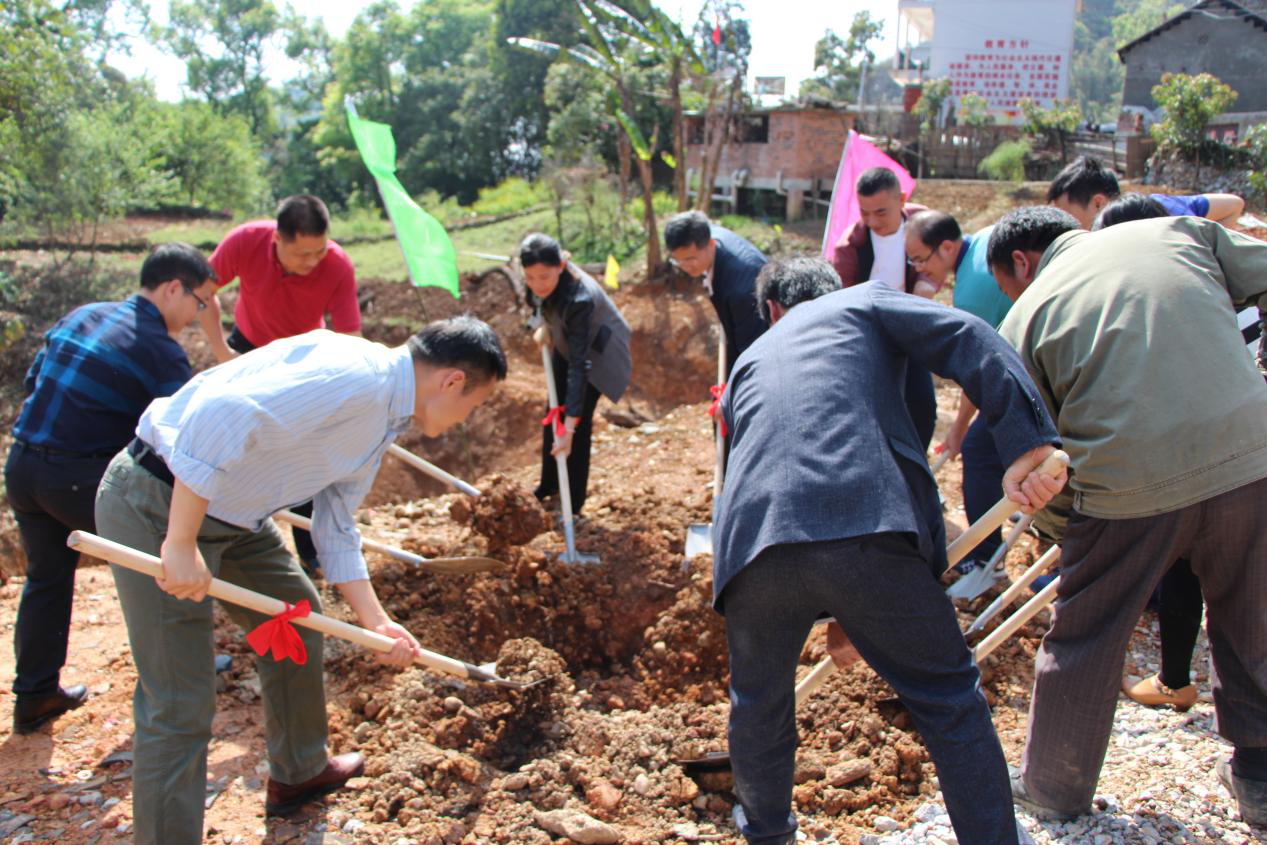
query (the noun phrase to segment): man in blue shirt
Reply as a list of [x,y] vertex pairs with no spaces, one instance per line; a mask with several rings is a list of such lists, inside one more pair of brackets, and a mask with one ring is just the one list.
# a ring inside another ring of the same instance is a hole
[[[1074,216],[1083,229],[1091,230],[1097,216],[1106,206],[1121,194],[1117,176],[1093,157],[1080,156],[1061,171],[1049,185],[1046,202]],[[1169,215],[1205,217],[1225,225],[1235,221],[1244,211],[1244,199],[1233,194],[1207,193],[1188,196],[1150,194],[1151,198],[1160,203]]]
[[[997,285],[986,259],[988,242],[993,226],[987,227],[974,235],[963,234],[954,216],[938,211],[926,211],[913,216],[906,226],[906,249],[910,264],[941,288],[954,272],[953,305],[976,316],[997,329],[1013,303]],[[1000,497],[1004,468],[984,419],[976,419],[978,411],[966,394],[961,394],[956,419],[936,449],[938,454],[949,451],[950,458],[963,453],[963,490],[965,517],[970,525],[981,518]],[[955,569],[966,574],[987,562],[1002,542],[1001,532],[996,529],[965,557]],[[987,589],[994,581],[983,577],[971,583],[970,591]]]
[[[420,648],[412,634],[389,618],[373,592],[354,513],[371,487],[383,455],[394,439],[415,424],[430,438],[463,421],[506,375],[506,359],[493,329],[470,316],[432,323],[400,347],[389,348],[363,339],[321,330],[278,340],[197,375],[170,398],[155,400],[143,414],[133,441],[111,461],[97,494],[96,521],[102,536],[161,557],[164,574],[159,580],[116,566],[113,570],[138,675],[134,707],[133,810],[137,845],[193,845],[202,842],[207,752],[214,712],[213,607],[205,598],[213,576],[319,612],[319,595],[288,549],[270,515],[299,502],[314,501],[313,537],[328,582],[336,586],[362,626],[397,640],[395,648],[380,659],[391,666],[408,666]],[[364,770],[361,754],[328,757],[321,634],[299,628],[307,655],[303,664],[262,655],[258,661],[270,771],[266,807],[270,814],[288,814],[312,798],[329,793]],[[261,615],[225,604],[227,614],[248,631],[265,620]]]
[[83,305],[66,315],[45,335],[45,343],[25,377],[26,398],[13,431],[14,440],[5,467],[6,485],[29,563],[15,628],[14,732],[28,733],[86,700],[85,686],[59,687],[59,675],[66,658],[78,553],[66,547],[67,536],[73,529],[95,531],[93,508],[97,485],[111,457],[131,438],[139,416],[154,398],[172,394],[190,378],[191,368],[185,352],[175,338],[196,316],[214,290],[214,273],[204,256],[188,245],[175,243],[158,246],[141,266],[140,291],[124,301]]

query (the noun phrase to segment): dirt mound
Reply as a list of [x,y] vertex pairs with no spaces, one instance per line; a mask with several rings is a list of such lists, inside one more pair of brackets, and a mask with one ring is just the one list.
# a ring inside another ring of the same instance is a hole
[[490,552],[525,544],[550,529],[550,519],[535,496],[523,486],[499,473],[483,478],[476,484],[482,495],[468,503],[462,500],[455,501],[450,507],[450,513],[457,522],[468,524],[487,540]]

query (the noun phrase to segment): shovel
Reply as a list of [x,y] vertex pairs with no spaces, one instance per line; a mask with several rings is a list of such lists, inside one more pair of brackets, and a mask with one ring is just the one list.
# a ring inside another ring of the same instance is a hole
[[[712,523],[707,524],[692,524],[688,525],[684,552],[686,562],[700,554],[713,554],[712,533]],[[722,433],[722,417],[719,405],[715,420],[715,459],[713,498],[714,502],[720,501],[724,472],[724,439]],[[726,345],[724,332],[720,332],[718,341],[717,364],[717,385],[724,384],[726,377]]]
[[[471,574],[503,569],[505,564],[492,558],[472,556],[466,557],[426,558],[399,548],[391,547],[366,538],[362,538],[362,549],[385,555],[427,571],[439,574]],[[312,520],[289,511],[281,511],[274,514],[274,519],[308,531],[312,531]]]
[[405,463],[440,481],[449,485],[472,497],[477,497],[481,496],[481,491],[475,487],[416,455],[397,444],[393,443],[388,448],[388,452]]
[[[572,504],[567,467],[567,455],[555,455],[559,487],[559,491],[565,537],[566,548],[563,560],[570,564],[595,564],[600,562],[599,556],[593,555],[582,555],[577,552],[575,545]],[[534,338],[540,346],[547,384],[549,405],[551,409],[559,407],[558,392],[554,378],[548,332],[545,326],[540,326],[534,334]],[[557,432],[554,438],[557,446],[558,437]]]
[[[163,569],[159,558],[87,532],[73,531],[66,542],[69,547],[142,574],[157,578],[162,577]],[[496,676],[494,664],[476,665],[424,649],[414,660],[416,664],[433,671],[477,682],[514,690],[524,690],[547,679],[530,682],[515,681]],[[397,641],[384,635],[316,613],[293,619],[293,623],[383,653],[391,651]],[[222,601],[244,607],[270,617],[276,616],[287,609],[285,602],[219,579],[213,579],[208,594]]]
[[981,631],[990,620],[1009,604],[1050,566],[1059,559],[1060,550],[1058,546],[1053,546],[1019,577],[1007,590],[1002,593],[985,609],[965,632],[965,636]]
[[[1003,524],[1015,509],[1015,504],[1005,496],[946,549],[950,567],[957,563],[989,533]],[[832,657],[828,656],[821,661],[795,686],[795,703],[799,708],[837,669]],[[730,765],[728,752],[709,752],[701,757],[676,761],[689,770],[704,770],[726,768]],[[1069,461],[1068,455],[1061,450],[1055,450],[1038,469],[1052,477],[1058,476]],[[1004,640],[1046,604],[1034,609],[986,650],[979,653],[982,657]],[[987,643],[984,639],[978,646],[978,651]],[[1047,594],[1050,585],[1038,595]],[[1029,609],[1032,600],[1021,611]],[[1046,601],[1050,602],[1053,590]],[[997,630],[990,635],[993,639]]]
[[1006,574],[1001,565],[1006,553],[1016,541],[1028,528],[1032,521],[1032,515],[1023,515],[1010,530],[998,548],[984,564],[975,568],[945,590],[950,598],[973,600],[992,587],[995,581],[1005,578]]

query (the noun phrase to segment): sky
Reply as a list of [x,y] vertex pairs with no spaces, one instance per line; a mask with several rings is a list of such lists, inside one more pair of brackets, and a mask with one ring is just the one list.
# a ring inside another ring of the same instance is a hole
[[[753,46],[750,62],[752,76],[783,76],[787,78],[787,95],[793,95],[800,80],[813,76],[813,47],[828,28],[845,35],[855,13],[864,10],[886,25],[881,37],[873,48],[880,59],[891,57],[896,48],[897,0],[850,0],[840,3],[826,3],[821,0],[748,0],[745,4],[751,27]],[[141,38],[137,24],[118,17],[115,23],[132,34],[130,56],[118,52],[111,57],[112,64],[131,78],[147,77],[154,82],[158,95],[165,100],[181,100],[185,75],[183,63],[151,46]],[[302,11],[306,16],[322,18],[331,34],[341,36],[359,12],[369,4],[369,0],[304,0]],[[658,5],[690,27],[705,4],[699,0],[662,0]],[[269,62],[270,82],[280,83],[298,71],[278,49]],[[151,13],[157,22],[166,23],[168,0],[149,0]],[[410,0],[401,0],[402,5],[410,5]],[[282,7],[285,0],[274,0]]]

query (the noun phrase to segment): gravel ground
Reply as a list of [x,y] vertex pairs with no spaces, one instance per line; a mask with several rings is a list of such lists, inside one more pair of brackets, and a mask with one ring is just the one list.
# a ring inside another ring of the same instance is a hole
[[[1199,703],[1187,713],[1145,707],[1120,696],[1111,739],[1091,814],[1069,822],[1042,821],[1017,808],[1018,819],[1037,845],[1138,845],[1226,843],[1232,845],[1267,842],[1267,831],[1242,823],[1235,802],[1219,782],[1214,768],[1218,760],[1229,755],[1232,747],[1214,732],[1214,709],[1209,691],[1207,642],[1203,632],[1193,662],[1193,674],[1200,691]],[[918,808],[909,824],[899,826],[890,819],[876,819],[874,833],[864,834],[859,845],[934,845],[957,842],[938,792],[937,799]],[[1148,612],[1137,627],[1127,659],[1127,673],[1139,677],[1151,675],[1160,667],[1155,615]]]

